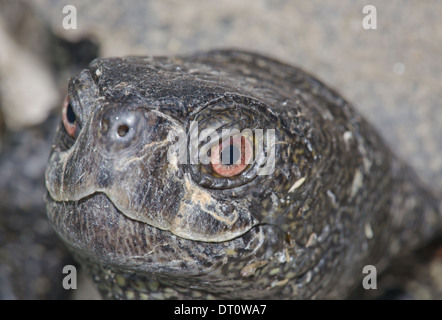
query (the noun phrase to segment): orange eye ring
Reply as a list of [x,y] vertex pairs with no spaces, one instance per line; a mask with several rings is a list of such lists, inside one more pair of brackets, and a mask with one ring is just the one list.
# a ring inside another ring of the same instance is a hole
[[[230,137],[217,145],[213,146],[211,150],[211,164],[213,172],[223,177],[232,177],[241,173],[247,167],[250,162],[252,158],[252,146],[250,141],[243,136],[238,136],[234,137]],[[230,159],[232,159],[231,150],[232,147],[236,147],[240,152],[238,159],[231,164],[226,164],[221,162],[222,154],[225,148],[229,148]]]
[[76,118],[71,106],[70,103],[68,96],[67,95],[63,103],[62,116],[62,121],[65,129],[69,136],[75,139],[75,136],[77,124]]

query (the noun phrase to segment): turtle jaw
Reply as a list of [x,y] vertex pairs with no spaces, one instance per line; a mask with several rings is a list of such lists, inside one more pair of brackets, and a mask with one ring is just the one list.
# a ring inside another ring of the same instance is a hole
[[76,201],[54,201],[48,192],[46,196],[48,217],[54,229],[61,238],[76,255],[95,262],[121,269],[143,272],[156,273],[162,273],[170,271],[179,273],[185,270],[194,270],[201,271],[197,264],[188,262],[188,257],[180,255],[180,247],[185,242],[189,242],[189,247],[192,241],[175,236],[171,232],[153,227],[149,224],[134,220],[124,215],[104,193],[96,193]]
[[[190,277],[210,274],[209,278],[219,280],[226,276],[222,274],[223,266],[233,263],[238,266],[245,266],[251,260],[262,259],[270,259],[274,251],[283,246],[284,241],[283,236],[279,234],[270,236],[266,233],[270,232],[275,233],[275,228],[264,228],[258,225],[239,237],[225,242],[207,242],[191,240],[179,237],[168,231],[159,229],[145,223],[128,218],[117,209],[105,194],[97,193],[77,201],[54,201],[47,192],[47,213],[52,225],[61,239],[66,243],[76,256],[101,265],[106,265],[119,270],[154,275],[169,275],[173,277]],[[241,274],[239,268],[236,273]]]

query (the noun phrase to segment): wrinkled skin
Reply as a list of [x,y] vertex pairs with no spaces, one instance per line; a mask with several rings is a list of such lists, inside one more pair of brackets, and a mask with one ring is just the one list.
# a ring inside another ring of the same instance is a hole
[[[324,298],[344,298],[361,283],[363,266],[370,264],[382,271],[393,258],[407,253],[441,233],[440,201],[422,186],[412,170],[395,157],[376,133],[345,100],[311,76],[298,69],[258,55],[235,51],[214,51],[185,57],[163,58],[134,57],[97,59],[70,81],[68,100],[74,114],[72,134],[61,124],[59,128],[46,173],[47,211],[52,225],[80,262],[90,269],[103,296],[109,298]],[[177,147],[177,136],[192,140],[192,121],[198,121],[198,132],[207,129],[275,129],[276,143],[263,146],[266,152],[275,147],[275,170],[266,176],[257,173],[265,160],[264,153],[237,176],[223,177],[213,173],[209,166],[190,162],[191,151],[183,165]]]

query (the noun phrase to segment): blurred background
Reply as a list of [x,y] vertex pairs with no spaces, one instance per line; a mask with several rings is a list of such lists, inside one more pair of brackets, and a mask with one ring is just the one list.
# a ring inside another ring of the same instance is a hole
[[[59,110],[67,89],[67,79],[97,56],[146,55],[168,55],[188,53],[198,50],[221,48],[238,48],[259,52],[300,67],[310,72],[338,91],[375,126],[394,151],[414,167],[420,176],[432,189],[442,194],[442,18],[442,1],[367,0],[212,0],[122,1],[114,0],[98,1],[74,0],[0,0],[0,131],[3,138],[0,147],[0,213],[3,217],[0,221],[0,241],[4,244],[0,252],[0,259],[18,262],[29,258],[29,252],[19,257],[11,255],[6,243],[14,243],[25,251],[26,243],[33,241],[11,234],[10,230],[22,230],[25,218],[17,222],[18,210],[23,215],[28,211],[44,211],[42,177],[50,146],[42,141],[47,141],[56,125],[44,125],[49,132],[42,134],[41,124],[53,110]],[[14,297],[13,270],[0,260],[0,298],[3,286],[3,297]],[[377,30],[367,30],[362,27],[365,5],[375,5],[377,17]],[[68,15],[62,11],[65,5],[72,5],[76,8],[77,29],[63,29],[63,19]],[[50,285],[43,275],[46,269],[40,266],[41,281]],[[17,277],[26,272],[17,267]],[[33,222],[28,233],[36,232]],[[50,238],[50,227],[45,235]],[[44,218],[37,218],[44,225]],[[54,270],[59,267],[54,261]]]

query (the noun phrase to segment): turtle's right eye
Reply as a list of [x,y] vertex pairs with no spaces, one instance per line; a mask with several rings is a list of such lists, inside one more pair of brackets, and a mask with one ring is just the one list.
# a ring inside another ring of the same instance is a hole
[[63,104],[62,119],[64,127],[69,136],[74,139],[76,138],[77,120],[68,96],[66,96],[66,97]]

